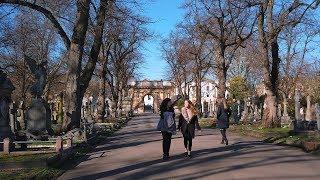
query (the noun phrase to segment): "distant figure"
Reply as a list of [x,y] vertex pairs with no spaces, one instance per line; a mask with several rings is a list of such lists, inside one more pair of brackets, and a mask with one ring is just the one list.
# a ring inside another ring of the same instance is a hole
[[163,149],[163,159],[165,160],[169,158],[170,157],[169,154],[171,143],[171,141],[172,135],[176,133],[176,126],[174,108],[174,104],[182,97],[178,96],[177,95],[177,99],[174,101],[173,101],[169,98],[164,99],[161,104],[160,107],[160,120],[157,126],[157,130],[161,131],[161,132],[163,139],[162,145]]
[[217,121],[217,126],[220,130],[222,137],[222,139],[221,144],[225,144],[228,145],[228,140],[226,134],[226,129],[230,128],[229,127],[229,117],[231,116],[231,112],[229,108],[227,106],[225,102],[222,102],[224,101],[220,99],[218,102],[217,117],[218,123]]
[[192,140],[195,136],[195,128],[199,129],[197,130],[201,130],[201,129],[198,122],[197,110],[196,109],[190,100],[185,100],[184,105],[184,106],[181,110],[181,114],[179,118],[179,120],[178,129],[181,130],[182,133],[184,138],[184,145],[186,150],[185,155],[186,156],[191,157],[192,144]]

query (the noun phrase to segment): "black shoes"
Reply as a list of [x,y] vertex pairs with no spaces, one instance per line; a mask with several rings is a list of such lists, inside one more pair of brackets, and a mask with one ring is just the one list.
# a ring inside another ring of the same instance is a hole
[[224,141],[224,138],[221,142],[221,144],[229,145],[228,144],[228,140],[226,138]]
[[167,160],[171,157],[169,155],[163,155],[163,160]]
[[188,155],[187,151],[186,153],[185,151],[184,156],[187,157]]

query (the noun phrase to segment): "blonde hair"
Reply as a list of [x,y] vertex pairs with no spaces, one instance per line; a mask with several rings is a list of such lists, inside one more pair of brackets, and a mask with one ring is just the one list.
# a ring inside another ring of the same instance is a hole
[[189,106],[188,109],[190,109],[193,114],[193,115],[197,115],[198,113],[198,112],[194,105],[190,100],[185,100],[188,101]]
[[217,99],[217,101],[218,105],[224,107],[222,108],[226,109],[228,108],[227,104],[226,99],[222,98],[221,98]]

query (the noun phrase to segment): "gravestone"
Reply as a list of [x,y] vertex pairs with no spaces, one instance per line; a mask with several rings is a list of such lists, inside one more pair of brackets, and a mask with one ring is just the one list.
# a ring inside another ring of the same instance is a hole
[[254,122],[260,121],[261,117],[260,119],[260,115],[258,105],[255,105],[254,108]]
[[9,105],[11,101],[11,97],[12,93],[15,89],[15,88],[9,78],[7,78],[7,75],[1,69],[0,72],[0,140],[2,143],[3,139],[13,136],[11,129],[10,124]]
[[300,117],[301,121],[304,121],[305,119],[305,111],[303,107],[301,107],[299,113],[300,113]]
[[61,92],[58,97],[58,100],[56,104],[57,112],[57,124],[62,125],[64,117],[64,106],[63,102],[64,100],[64,96],[62,92]]
[[249,121],[248,120],[248,102],[246,98],[244,101],[244,107],[240,121],[243,122]]
[[320,108],[318,103],[316,103],[315,106],[315,111],[316,115],[317,125],[318,130],[320,130]]
[[305,120],[310,121],[312,120],[311,105],[311,98],[309,94],[307,97],[307,107],[305,116]]
[[17,110],[16,105],[14,102],[10,104],[10,122],[11,130],[12,132],[16,132],[18,130],[17,115]]
[[17,119],[20,125],[21,130],[26,130],[25,114],[25,105],[23,101],[20,101],[20,102],[17,112],[18,116],[17,114]]
[[49,120],[47,120],[51,118],[50,108],[48,107],[47,106],[46,102],[42,99],[33,99],[31,105],[28,110],[27,113],[27,128],[28,132],[36,136],[46,135],[47,133],[47,128]]
[[300,108],[300,101],[301,97],[299,89],[296,89],[295,92],[295,120],[300,121],[301,121]]
[[39,64],[33,59],[27,56],[24,56],[28,66],[35,78],[35,83],[31,86],[30,91],[33,97],[31,105],[28,109],[26,118],[27,120],[27,136],[31,137],[34,139],[42,139],[47,137],[47,134],[53,134],[53,131],[51,127],[51,112],[49,104],[42,98],[43,92],[45,87],[47,72],[47,61],[43,61]]
[[286,98],[284,98],[283,105],[283,114],[281,118],[281,123],[284,124],[290,124],[291,122],[291,120],[288,114],[288,112],[287,107],[288,103]]

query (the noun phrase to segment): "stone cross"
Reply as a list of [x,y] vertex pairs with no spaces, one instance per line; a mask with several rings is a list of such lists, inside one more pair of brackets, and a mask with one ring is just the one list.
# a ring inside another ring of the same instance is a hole
[[20,101],[20,103],[18,109],[18,118],[17,118],[20,124],[21,129],[24,130],[26,129],[25,116],[25,105],[23,101]]
[[295,92],[295,119],[299,121],[301,120],[300,109],[300,99],[301,97],[299,89],[296,89]]
[[315,105],[315,110],[316,114],[317,124],[318,130],[320,130],[320,108],[317,102]]
[[284,124],[290,124],[291,120],[288,114],[287,107],[288,102],[287,101],[286,97],[284,95],[283,106],[283,114],[281,118],[281,123]]
[[300,118],[301,120],[305,120],[305,114],[303,106],[302,108],[301,106],[300,110],[299,114],[300,112]]
[[305,120],[310,121],[312,120],[311,103],[311,98],[309,94],[307,97],[307,107],[306,111]]
[[16,104],[12,103],[10,105],[10,121],[11,131],[14,132],[16,131],[17,127],[17,122],[16,124],[17,119],[17,115],[15,105]]

